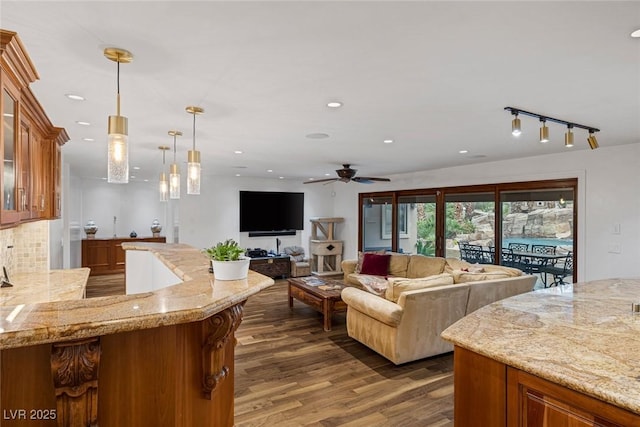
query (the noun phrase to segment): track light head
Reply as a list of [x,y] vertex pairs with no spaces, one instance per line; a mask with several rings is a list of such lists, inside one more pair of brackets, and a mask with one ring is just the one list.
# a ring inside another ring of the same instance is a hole
[[540,128],[540,137],[539,141],[542,143],[545,143],[549,141],[549,130],[547,126],[546,125],[546,120],[542,118],[540,120],[542,124]]
[[518,117],[518,112],[516,111],[511,113],[515,116],[512,122],[512,135],[517,137],[521,135],[521,121]]
[[587,139],[588,142],[590,147],[592,150],[600,147],[599,146],[597,139],[596,139],[594,130],[590,129],[589,132],[589,136]]
[[574,143],[574,135],[572,131],[573,126],[570,124],[568,125],[567,126],[567,131],[565,134],[565,147],[568,148],[573,147]]

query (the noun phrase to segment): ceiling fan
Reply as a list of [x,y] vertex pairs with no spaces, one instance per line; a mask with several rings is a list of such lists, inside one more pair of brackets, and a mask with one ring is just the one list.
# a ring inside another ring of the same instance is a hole
[[343,168],[336,170],[338,177],[318,180],[306,181],[304,184],[325,182],[326,183],[337,181],[341,181],[346,183],[352,181],[360,183],[369,184],[376,182],[390,182],[390,178],[363,177],[359,177],[355,176],[357,171],[356,169],[352,169],[349,164],[343,164]]

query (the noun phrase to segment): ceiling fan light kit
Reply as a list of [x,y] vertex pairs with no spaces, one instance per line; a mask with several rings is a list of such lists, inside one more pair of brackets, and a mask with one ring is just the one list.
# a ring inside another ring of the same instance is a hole
[[365,184],[370,184],[376,182],[390,182],[390,178],[366,177],[356,177],[357,170],[351,168],[349,164],[343,164],[343,169],[337,169],[336,172],[338,176],[337,178],[332,178],[316,180],[311,180],[304,182],[304,184],[315,183],[327,183],[331,182],[340,181],[347,183],[351,181],[360,183]]
[[512,121],[512,135],[517,137],[522,134],[521,127],[521,122],[518,116],[523,115],[538,118],[541,123],[540,132],[540,142],[545,143],[549,141],[549,129],[546,125],[547,121],[561,124],[567,126],[567,131],[565,135],[565,147],[569,148],[573,146],[573,128],[581,128],[587,130],[589,134],[587,141],[591,149],[595,149],[599,147],[599,145],[595,136],[595,132],[599,132],[601,130],[595,127],[584,125],[544,115],[523,110],[518,108],[508,106],[503,109],[510,112],[515,117]]

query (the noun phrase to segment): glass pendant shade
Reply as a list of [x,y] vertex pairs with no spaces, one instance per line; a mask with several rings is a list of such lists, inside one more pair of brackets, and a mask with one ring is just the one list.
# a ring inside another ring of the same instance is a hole
[[108,183],[128,183],[129,173],[128,151],[127,118],[122,116],[109,116],[108,129]]
[[160,174],[159,187],[159,201],[162,202],[167,202],[169,197],[169,184],[166,173],[164,171]]
[[178,165],[174,163],[170,165],[169,184],[169,193],[170,199],[180,199],[180,174]]
[[188,150],[188,157],[187,161],[188,165],[187,174],[187,195],[199,195],[200,193],[201,171],[200,152],[196,150],[196,133],[195,129],[196,121],[196,115],[204,113],[204,109],[196,106],[188,106],[184,109],[189,113],[193,115],[193,143],[192,150]]
[[200,182],[201,174],[200,155],[200,151],[190,150],[188,152],[188,162],[187,185],[187,194],[192,195],[200,195]]

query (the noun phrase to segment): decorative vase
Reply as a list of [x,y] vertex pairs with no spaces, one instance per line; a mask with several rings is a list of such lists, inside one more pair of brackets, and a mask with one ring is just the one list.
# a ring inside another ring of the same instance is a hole
[[84,230],[87,236],[87,239],[94,239],[98,228],[93,220],[89,220],[85,226],[84,225]]
[[216,280],[236,280],[245,279],[248,274],[250,259],[245,258],[235,261],[220,261],[212,260],[213,273]]
[[162,227],[157,219],[154,219],[151,226],[152,236],[155,237],[159,237],[162,229]]

